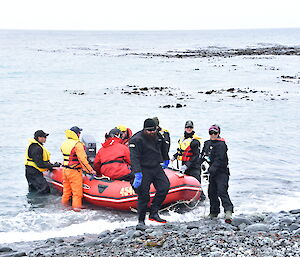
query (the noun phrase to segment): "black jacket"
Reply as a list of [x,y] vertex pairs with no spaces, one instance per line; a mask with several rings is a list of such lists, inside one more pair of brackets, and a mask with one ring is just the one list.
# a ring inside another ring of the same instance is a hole
[[30,145],[28,151],[28,156],[33,159],[33,160],[39,168],[43,168],[52,169],[53,165],[48,161],[49,162],[45,162],[43,159],[43,150],[41,146],[36,143],[34,143]]
[[211,176],[214,176],[220,173],[224,173],[229,175],[228,160],[227,151],[228,149],[224,139],[219,138],[221,139],[213,140],[209,140],[205,141],[204,146],[201,153],[201,158],[200,163],[204,162],[206,159],[209,164],[210,165],[208,170]]
[[[160,133],[163,137],[167,145],[167,152],[169,153],[171,141],[170,137],[170,133],[168,131],[164,130],[160,127],[158,127],[158,133]],[[169,160],[169,157],[168,158]]]
[[169,159],[168,154],[168,145],[160,133],[157,133],[155,140],[149,139],[144,135],[144,131],[142,130],[133,135],[129,142],[130,155],[131,163],[131,168],[134,173],[143,171],[143,168],[154,168],[159,166],[164,161]]

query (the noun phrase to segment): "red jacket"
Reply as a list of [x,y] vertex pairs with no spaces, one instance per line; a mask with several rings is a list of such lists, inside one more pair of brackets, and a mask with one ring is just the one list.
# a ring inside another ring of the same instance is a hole
[[113,138],[109,138],[102,144],[102,148],[100,148],[95,158],[94,164],[94,168],[97,172],[97,176],[103,175],[111,178],[112,179],[118,179],[132,172],[127,166],[131,165],[130,158],[130,152],[128,147],[122,144],[122,139],[114,137]]

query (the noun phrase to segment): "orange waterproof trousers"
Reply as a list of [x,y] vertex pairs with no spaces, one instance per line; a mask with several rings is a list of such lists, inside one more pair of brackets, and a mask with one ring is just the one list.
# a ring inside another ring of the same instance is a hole
[[63,187],[62,204],[67,205],[69,204],[69,201],[72,196],[72,205],[73,209],[80,209],[82,206],[83,189],[82,188],[83,180],[81,171],[70,169],[64,169],[63,174]]

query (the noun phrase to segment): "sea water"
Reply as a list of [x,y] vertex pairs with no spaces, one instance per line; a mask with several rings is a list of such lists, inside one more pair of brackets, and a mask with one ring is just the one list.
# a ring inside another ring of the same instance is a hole
[[[169,58],[159,57],[145,58],[144,54],[150,53],[163,54],[172,51],[258,47],[273,46],[300,46],[300,29],[276,30],[216,31],[106,31],[99,32],[55,31],[0,31],[0,116],[1,120],[0,133],[0,186],[0,243],[33,240],[90,233],[136,224],[136,214],[88,206],[80,213],[66,210],[60,204],[60,194],[54,194],[44,197],[32,197],[28,195],[27,182],[24,175],[24,155],[28,140],[40,128],[50,134],[45,145],[50,150],[52,161],[63,161],[59,148],[64,138],[64,130],[76,125],[83,128],[83,133],[96,137],[98,150],[104,140],[104,134],[116,125],[123,124],[129,127],[135,132],[141,129],[145,118],[159,116],[161,126],[169,130],[172,138],[170,155],[176,152],[178,138],[184,133],[184,122],[189,119],[193,120],[197,134],[204,140],[208,139],[208,127],[215,123],[221,125],[221,134],[227,141],[231,175],[229,193],[235,208],[235,214],[288,210],[300,207],[300,173],[299,160],[300,144],[298,133],[300,129],[299,99],[299,77],[300,56],[238,56],[230,58]],[[121,94],[122,90],[131,90],[127,85],[142,87],[168,87],[176,94],[183,92],[189,96],[182,99],[165,95],[142,96]],[[171,212],[162,215],[169,220],[177,222],[201,219],[208,214],[209,204],[205,203],[192,211],[182,214]],[[250,101],[226,93],[229,87],[260,91],[250,96]],[[217,90],[225,89],[224,94],[200,94],[212,89]],[[186,106],[182,108],[159,108],[165,105],[174,105],[178,103]],[[294,76],[298,79],[284,82],[280,76]]]

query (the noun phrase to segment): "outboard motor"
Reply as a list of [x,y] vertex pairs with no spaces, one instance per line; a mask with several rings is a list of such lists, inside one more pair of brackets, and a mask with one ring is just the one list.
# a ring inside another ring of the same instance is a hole
[[96,154],[96,141],[94,137],[90,135],[86,135],[82,136],[82,141],[84,144],[86,148],[86,150],[87,158],[91,166],[94,168],[93,165]]

